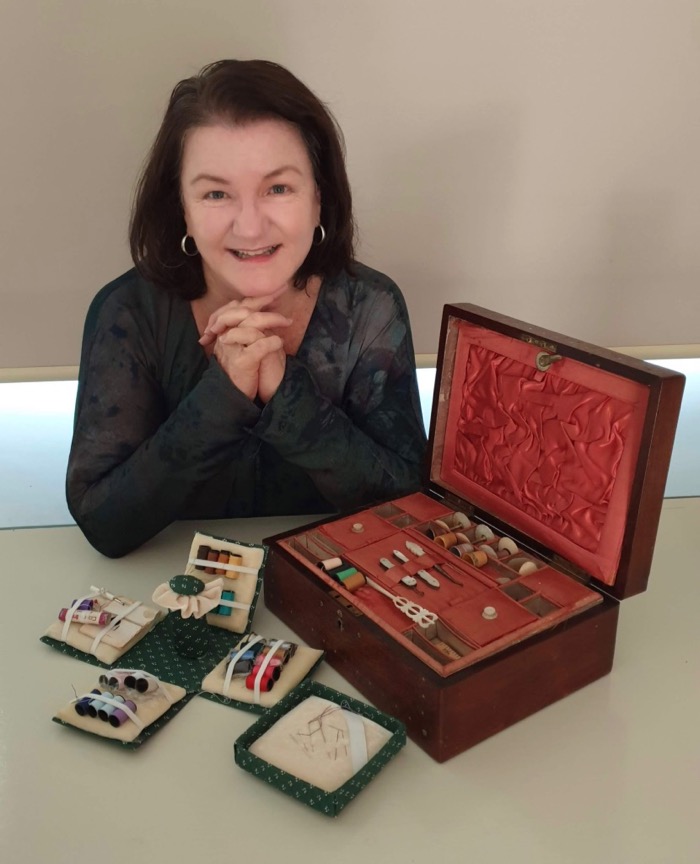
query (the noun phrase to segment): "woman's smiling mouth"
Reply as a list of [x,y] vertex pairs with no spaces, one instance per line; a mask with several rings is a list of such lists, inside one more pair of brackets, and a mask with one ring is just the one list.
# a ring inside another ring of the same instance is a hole
[[253,250],[245,250],[235,249],[229,250],[238,260],[247,260],[259,258],[266,258],[271,256],[281,246],[280,244]]

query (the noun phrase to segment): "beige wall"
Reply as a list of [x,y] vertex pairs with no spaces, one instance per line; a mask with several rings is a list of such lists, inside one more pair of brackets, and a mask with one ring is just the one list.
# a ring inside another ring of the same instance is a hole
[[225,0],[0,0],[0,72],[2,76],[0,246],[4,271],[0,286],[0,367],[76,364],[84,312],[95,290],[129,266],[125,234],[133,182],[173,84],[208,61],[225,56],[266,57],[289,66],[330,104],[345,130],[362,243],[361,258],[396,278],[408,300],[418,352],[435,351],[441,305],[450,301],[473,301],[606,345],[700,343],[700,2],[685,0]]

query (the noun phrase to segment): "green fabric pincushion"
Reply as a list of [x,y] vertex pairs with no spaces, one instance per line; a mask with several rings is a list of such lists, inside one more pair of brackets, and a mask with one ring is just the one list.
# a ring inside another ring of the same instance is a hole
[[211,641],[211,632],[204,616],[219,605],[223,583],[221,579],[206,583],[192,575],[179,574],[175,576],[166,583],[161,584],[154,592],[153,601],[170,610],[166,622],[173,645],[177,653],[184,657],[195,658],[203,656],[209,649]]

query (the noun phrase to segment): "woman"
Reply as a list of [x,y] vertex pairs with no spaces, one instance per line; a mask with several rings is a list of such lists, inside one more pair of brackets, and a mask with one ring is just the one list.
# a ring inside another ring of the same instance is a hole
[[176,86],[137,189],[129,232],[135,268],[103,288],[91,304],[84,331],[74,434],[68,467],[67,494],[70,511],[90,542],[105,555],[117,557],[137,547],[174,520],[341,511],[416,489],[425,444],[408,316],[400,291],[387,277],[353,261],[353,216],[340,135],[334,120],[319,100],[288,71],[271,62],[226,60],[214,63]]

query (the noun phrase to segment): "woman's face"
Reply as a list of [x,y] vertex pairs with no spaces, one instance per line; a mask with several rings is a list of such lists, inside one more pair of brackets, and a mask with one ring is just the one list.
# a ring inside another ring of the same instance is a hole
[[308,254],[320,216],[320,199],[307,149],[297,129],[283,120],[263,119],[240,125],[217,125],[194,128],[186,136],[182,163],[181,194],[188,234],[193,237],[202,259],[207,292],[226,300],[270,295],[290,286],[294,275]]

